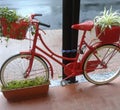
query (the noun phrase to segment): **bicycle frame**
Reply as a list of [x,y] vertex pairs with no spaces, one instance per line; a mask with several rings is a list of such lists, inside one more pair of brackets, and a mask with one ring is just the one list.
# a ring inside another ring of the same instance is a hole
[[[9,82],[15,80],[21,80],[25,78],[35,78],[39,76],[44,76],[45,80],[49,80],[49,73],[51,73],[52,78],[53,76],[53,68],[52,64],[53,63],[48,60],[52,60],[60,65],[64,69],[64,73],[66,76],[66,78],[62,79],[61,83],[62,85],[66,84],[66,79],[77,76],[78,75],[84,75],[85,78],[90,82],[94,84],[104,84],[108,83],[114,79],[119,75],[120,71],[120,63],[118,60],[120,56],[120,40],[118,36],[116,42],[114,42],[100,41],[99,37],[96,39],[92,39],[88,42],[86,34],[87,31],[92,31],[90,30],[94,27],[93,21],[88,21],[81,23],[77,24],[73,24],[71,28],[73,29],[82,30],[83,32],[81,36],[81,39],[77,48],[77,50],[73,51],[75,49],[68,51],[70,50],[63,50],[63,52],[76,52],[76,53],[75,57],[69,58],[68,57],[59,55],[55,53],[47,46],[42,37],[41,31],[39,31],[39,25],[50,27],[48,25],[40,22],[33,18],[36,16],[40,16],[38,15],[40,14],[36,15],[37,14],[31,16],[32,20],[30,21],[31,27],[31,34],[33,33],[32,29],[35,29],[35,33],[33,37],[35,38],[31,39],[31,38],[28,39],[33,41],[33,42],[29,50],[27,51],[20,52],[20,53],[11,57],[2,65],[1,70],[1,82],[5,85]],[[60,60],[65,60],[69,62],[70,63],[65,64]],[[44,45],[41,47],[39,46],[38,39],[39,39],[41,44]],[[43,49],[43,46],[44,46],[45,49]],[[14,67],[14,69],[10,68]],[[15,77],[18,76],[19,74],[19,77]]]
[[[97,42],[93,44],[89,44],[85,41],[86,33],[87,29],[85,30],[84,31],[80,42],[78,48],[76,52],[76,56],[72,58],[68,58],[68,57],[61,56],[55,53],[47,46],[43,40],[41,35],[39,31],[39,26],[38,22],[34,22],[33,24],[35,24],[36,28],[36,30],[33,41],[32,49],[30,51],[26,52],[21,52],[21,54],[30,54],[31,56],[29,64],[29,66],[26,72],[26,76],[25,77],[29,76],[32,66],[34,57],[35,55],[42,58],[48,63],[50,67],[51,75],[53,78],[53,69],[52,65],[47,58],[48,57],[50,58],[59,64],[64,68],[64,71],[67,76],[65,79],[67,79],[74,76],[79,75],[83,73],[83,66],[86,59],[88,55],[92,52],[99,46],[103,45],[103,43],[101,42]],[[83,55],[80,61],[78,61],[80,53],[82,49],[82,46],[85,45],[88,49],[86,53],[84,54]],[[47,52],[38,46],[37,43],[38,37],[45,48],[46,48],[48,52]],[[95,56],[97,60],[95,61],[91,61],[88,63],[96,63],[100,64],[101,63],[102,65],[102,61],[95,55],[95,51],[94,53],[94,57]],[[87,67],[89,68],[85,71],[94,71],[96,69],[97,65],[96,65],[91,68]],[[58,61],[58,57],[60,59],[69,61],[70,63],[67,64],[67,65],[63,63],[59,60]],[[107,63],[105,66],[103,63],[102,67],[103,66],[102,68],[106,68]],[[108,61],[109,63],[109,61],[112,57],[111,55],[111,57]],[[43,56],[42,54],[46,55],[47,56]],[[36,52],[37,49],[39,52]],[[39,53],[40,51],[42,53]],[[117,45],[119,44],[114,44]]]
[[[86,41],[84,40],[86,36],[85,37],[86,32],[85,30],[82,36],[82,38],[77,51],[76,54],[77,55],[73,58],[64,57],[59,55],[58,55],[51,50],[45,43],[42,38],[41,34],[39,32],[39,26],[37,23],[36,27],[36,30],[35,35],[33,41],[32,49],[28,52],[21,52],[21,54],[29,54],[33,55],[31,57],[29,66],[27,70],[26,77],[30,75],[29,74],[31,70],[34,56],[37,55],[38,57],[42,57],[50,66],[51,75],[53,78],[53,68],[51,64],[47,58],[41,54],[37,52],[36,53],[36,49],[43,53],[43,54],[47,56],[59,64],[64,68],[66,68],[66,65],[60,61],[59,62],[58,58],[63,60],[67,60],[67,61],[71,62],[72,68],[72,69],[69,68],[69,64],[67,70],[68,72],[69,70],[72,74],[73,72],[72,76],[76,75],[75,69],[78,63],[79,65],[80,63],[79,71],[80,69],[79,74],[83,72],[82,68],[84,61],[86,57],[86,54],[83,55],[83,57],[79,63],[78,60],[82,46],[85,45],[86,45],[89,50],[92,50],[92,46],[88,45]],[[44,51],[43,49],[38,46],[37,45],[37,39],[39,38],[43,45],[48,51],[49,52]],[[69,77],[71,77],[70,75]]]

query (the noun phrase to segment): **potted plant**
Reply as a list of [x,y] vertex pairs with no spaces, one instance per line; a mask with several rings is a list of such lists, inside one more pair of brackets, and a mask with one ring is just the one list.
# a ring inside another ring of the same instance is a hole
[[28,99],[34,98],[42,96],[47,95],[49,88],[49,82],[47,79],[46,81],[44,77],[37,77],[33,79],[18,80],[20,81],[16,80],[8,82],[6,87],[2,86],[2,89],[1,89],[4,96],[8,101],[18,101]]
[[24,17],[21,16],[17,14],[15,10],[10,10],[10,9],[6,7],[2,7],[1,9],[0,7],[0,27],[1,27],[0,31],[4,37],[16,39],[19,39],[20,40],[25,38],[26,33],[29,26],[28,18]]
[[116,42],[119,40],[120,34],[120,15],[119,11],[112,11],[112,6],[108,11],[105,7],[104,10],[104,11],[100,13],[100,15],[95,17],[94,22],[96,29],[96,34],[99,39],[103,42],[111,43]]

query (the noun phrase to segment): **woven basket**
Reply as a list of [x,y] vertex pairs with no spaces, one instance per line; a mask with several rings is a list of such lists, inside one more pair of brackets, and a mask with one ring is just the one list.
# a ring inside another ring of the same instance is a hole
[[5,18],[1,18],[0,21],[0,22],[2,29],[2,33],[4,37],[13,38],[11,39],[16,39],[20,40],[25,39],[27,30],[29,26],[29,22],[23,21],[25,20],[19,20],[21,21],[17,22],[8,23],[6,19]]
[[100,41],[104,42],[105,43],[112,43],[116,42],[120,40],[120,26],[114,26],[111,28],[107,28],[103,31],[101,31],[100,27],[96,27],[96,35]]

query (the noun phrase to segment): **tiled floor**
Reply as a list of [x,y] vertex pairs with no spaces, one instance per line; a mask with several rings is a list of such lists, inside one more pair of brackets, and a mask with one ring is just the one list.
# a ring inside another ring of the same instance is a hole
[[120,78],[118,78],[114,80],[114,81],[107,85],[97,86],[87,82],[85,83],[81,83],[68,85],[63,87],[61,86],[54,87],[50,87],[49,92],[47,96],[35,99],[18,102],[8,102],[0,92],[0,109],[3,110],[120,110]]

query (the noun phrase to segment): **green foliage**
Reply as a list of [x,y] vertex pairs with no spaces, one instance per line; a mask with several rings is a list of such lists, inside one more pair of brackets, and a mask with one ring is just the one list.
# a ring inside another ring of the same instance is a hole
[[[11,10],[7,7],[0,7],[0,36],[3,36],[7,38],[6,41],[8,41],[10,37],[11,38],[14,36],[11,34],[16,34],[14,35],[15,37],[14,38],[18,39],[22,39],[24,37],[23,34],[24,33],[23,30],[26,30],[27,32],[28,26],[26,25],[21,25],[23,21],[24,22],[29,22],[29,21],[28,17],[23,17],[17,14],[18,13],[14,10]],[[13,28],[12,24],[15,23],[16,23],[17,27],[18,28],[14,29]],[[4,29],[6,33],[7,32],[6,34],[3,34],[4,30],[3,32]],[[1,25],[4,24],[8,27],[3,26]],[[5,19],[4,20],[4,21],[1,20]],[[19,28],[18,26],[19,24]],[[19,30],[19,34],[18,32]],[[1,19],[2,18],[4,19]]]
[[20,16],[18,16],[15,10],[9,10],[8,7],[2,7],[4,8],[0,8],[0,18],[6,18],[8,22],[14,22],[18,20],[19,17],[20,19]]
[[7,22],[10,22],[8,23],[14,22],[20,19],[25,19],[23,20],[28,21],[28,18],[27,17],[23,17],[17,14],[18,13],[14,10],[11,10],[7,7],[0,7],[0,18],[6,18]]
[[17,80],[11,81],[7,83],[7,87],[2,87],[2,90],[8,90],[22,88],[29,87],[41,85],[46,84],[50,83],[49,82],[47,79],[46,81],[44,77],[37,77],[33,79]]
[[100,15],[95,17],[94,21],[95,25],[96,26],[102,27],[101,28],[101,30],[103,30],[108,27],[109,28],[111,28],[113,26],[120,26],[120,15],[119,11],[112,11],[112,6],[108,11],[105,7],[104,10],[104,11],[100,13]]

